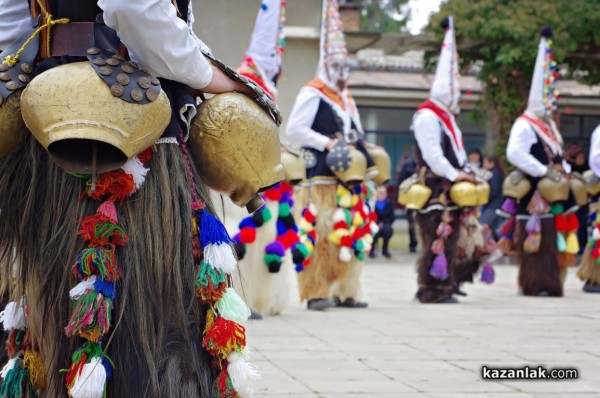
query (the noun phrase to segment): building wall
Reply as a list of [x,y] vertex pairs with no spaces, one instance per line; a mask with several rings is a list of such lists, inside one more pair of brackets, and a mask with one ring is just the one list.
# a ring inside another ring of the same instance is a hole
[[[298,0],[287,2],[285,27],[287,47],[282,59],[282,67],[283,73],[278,82],[279,95],[278,102],[283,114],[284,121],[283,128],[293,105],[296,95],[301,87],[315,76],[319,55],[319,39],[318,32],[320,27],[321,9],[321,0]],[[238,67],[249,44],[256,17],[261,1],[257,0],[193,0],[195,20],[194,29],[198,36],[212,49],[216,56],[232,67]]]

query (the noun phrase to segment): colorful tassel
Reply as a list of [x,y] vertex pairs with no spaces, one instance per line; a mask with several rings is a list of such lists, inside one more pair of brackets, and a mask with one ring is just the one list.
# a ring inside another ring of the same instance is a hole
[[514,198],[506,198],[502,204],[501,206],[501,210],[507,214],[510,215],[516,215],[517,211],[517,204]]
[[126,162],[122,167],[122,170],[126,173],[132,176],[132,177],[136,190],[139,190],[145,181],[147,175],[150,170],[147,168],[145,168],[141,161],[136,156]]
[[8,331],[14,329],[25,329],[27,325],[26,321],[24,303],[24,296],[17,302],[9,302],[6,306],[4,310],[0,314],[0,321],[3,325],[3,329]]
[[431,266],[429,271],[429,275],[436,279],[440,280],[444,280],[448,279],[448,266],[446,257],[444,253],[441,253],[436,256]]
[[566,252],[567,246],[566,241],[563,234],[559,232],[557,234],[557,249],[559,253],[563,253]]
[[80,371],[75,378],[72,386],[69,390],[69,393],[72,398],[103,398],[105,393],[106,383],[108,378],[107,373],[102,360],[100,357],[93,358],[87,363],[83,365]]
[[230,244],[231,240],[225,228],[219,219],[204,209],[200,215],[200,242],[204,252],[204,261],[213,267],[217,268],[226,273],[232,273],[235,269],[237,262]]
[[237,323],[227,320],[222,317],[217,317],[211,326],[206,330],[203,342],[204,348],[212,355],[225,360],[229,354],[234,351],[242,351],[246,344],[245,328]]
[[216,307],[222,317],[239,324],[246,322],[251,314],[250,310],[246,304],[236,292],[233,288],[227,288],[224,294],[218,302]]
[[537,253],[539,250],[542,238],[541,233],[530,233],[525,239],[523,245],[523,249],[528,253]]
[[225,274],[209,265],[208,263],[202,262],[198,267],[195,279],[195,286],[196,294],[201,303],[206,304],[216,303],[221,298],[225,292],[227,287],[227,279]]
[[227,370],[233,386],[240,398],[251,398],[254,393],[254,381],[259,379],[260,377],[259,373],[253,365],[247,362],[243,355],[237,352],[233,352],[228,355],[227,360],[228,363]]
[[494,282],[495,278],[495,272],[493,267],[491,263],[490,262],[486,262],[483,266],[481,276],[481,281],[487,284],[491,284]]
[[565,253],[575,255],[579,253],[580,249],[580,247],[579,242],[575,233],[572,232],[567,235],[566,242]]

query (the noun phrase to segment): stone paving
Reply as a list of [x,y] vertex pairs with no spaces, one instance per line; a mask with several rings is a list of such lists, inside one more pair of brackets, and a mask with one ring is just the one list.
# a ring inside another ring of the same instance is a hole
[[[249,342],[253,350],[253,361],[263,376],[257,384],[257,397],[326,398],[359,397],[382,398],[542,398],[585,398],[600,397],[600,296],[581,292],[582,283],[575,277],[575,269],[570,269],[563,298],[533,298],[518,295],[516,283],[517,269],[514,265],[496,265],[496,283],[488,286],[480,282],[463,287],[469,294],[456,305],[423,305],[413,300],[416,285],[414,268],[415,256],[396,249],[392,260],[378,259],[367,262],[363,274],[363,285],[370,307],[366,309],[330,309],[325,312],[308,311],[299,303],[296,284],[293,280],[289,307],[281,315],[248,324]],[[580,379],[567,381],[490,381],[481,379],[481,368],[484,364],[493,367],[518,367],[543,365],[548,368],[578,368]]]

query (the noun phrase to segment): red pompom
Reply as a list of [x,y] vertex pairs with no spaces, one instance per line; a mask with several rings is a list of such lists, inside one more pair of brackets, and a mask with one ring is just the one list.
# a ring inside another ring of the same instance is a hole
[[561,214],[555,216],[555,227],[557,232],[566,232],[567,230],[567,220],[565,216]]
[[315,215],[307,209],[304,212],[303,217],[307,222],[311,224],[315,223],[316,219]]
[[333,230],[342,229],[348,229],[348,226],[346,222],[344,221],[339,221],[335,223],[333,227],[335,229]]
[[240,242],[244,244],[250,244],[256,241],[256,228],[250,227],[245,227],[240,230],[239,234]]
[[294,230],[291,229],[287,231],[282,235],[277,237],[277,240],[284,246],[286,250],[290,248],[293,244],[299,241],[299,238],[297,234]]
[[278,188],[280,187],[276,187],[268,190],[263,193],[265,197],[269,200],[274,201],[279,201],[282,195],[282,191]]
[[566,216],[566,224],[567,231],[574,231],[578,229],[579,227],[579,221],[575,213],[571,213]]
[[349,236],[343,236],[341,239],[340,245],[344,247],[351,247],[352,245],[352,238]]

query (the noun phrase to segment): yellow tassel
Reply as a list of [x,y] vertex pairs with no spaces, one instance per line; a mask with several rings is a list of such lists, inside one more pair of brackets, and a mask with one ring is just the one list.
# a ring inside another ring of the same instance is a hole
[[571,232],[567,237],[566,242],[566,253],[572,254],[576,254],[579,253],[580,249],[579,243],[577,237],[575,233]]
[[37,390],[42,389],[46,387],[46,377],[44,364],[41,356],[39,352],[27,349],[24,355],[24,367],[26,367],[29,373],[31,382]]

